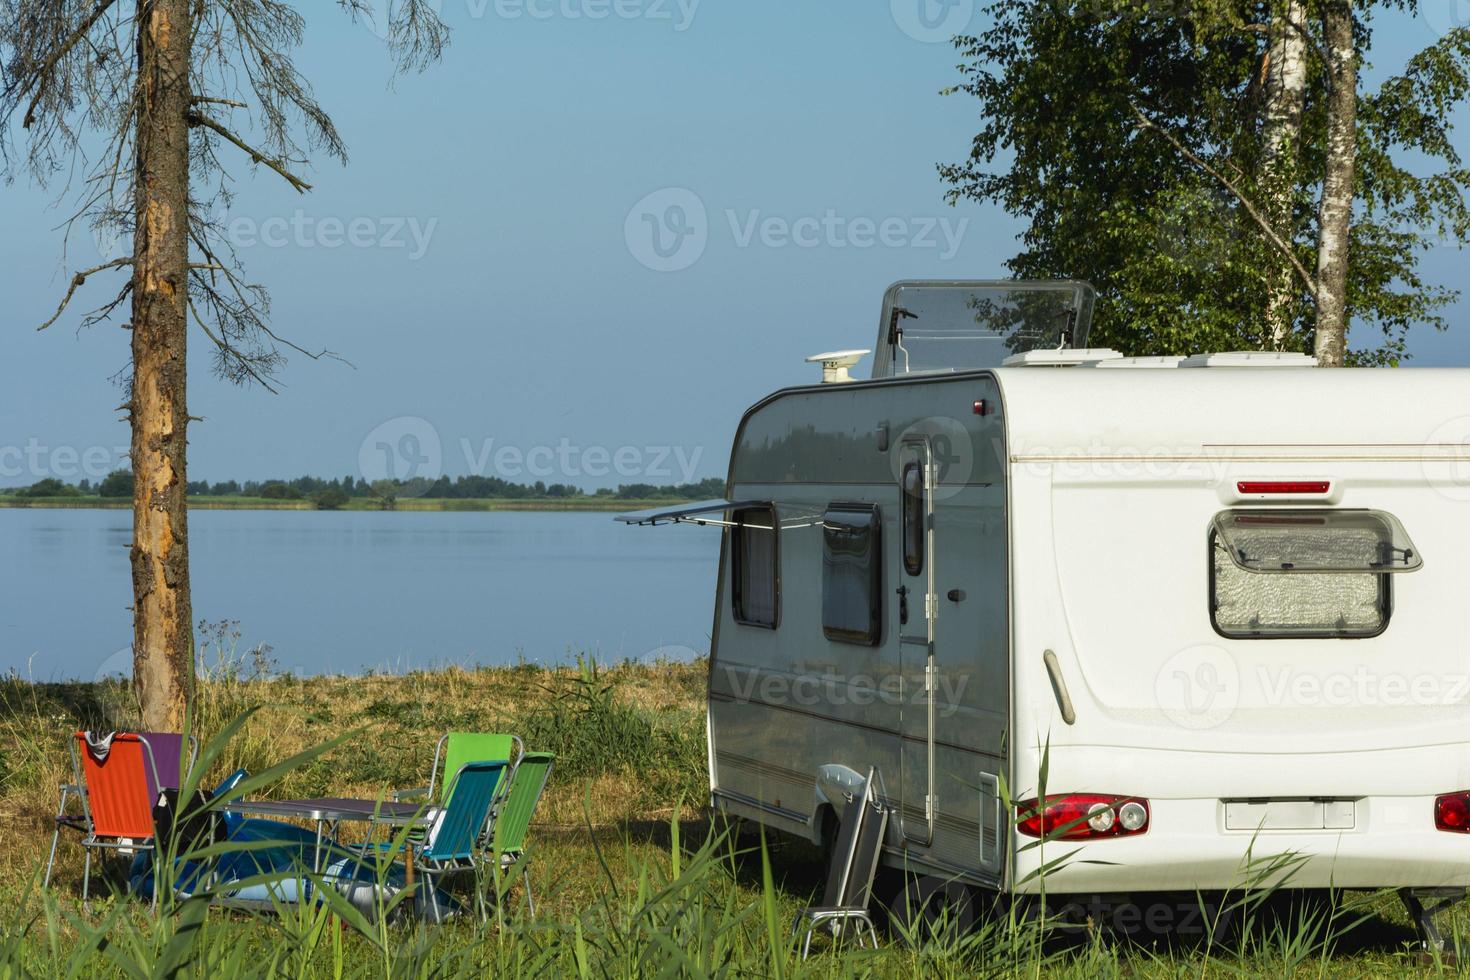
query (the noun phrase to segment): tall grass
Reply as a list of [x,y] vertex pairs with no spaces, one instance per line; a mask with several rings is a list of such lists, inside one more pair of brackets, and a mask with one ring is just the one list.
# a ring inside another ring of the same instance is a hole
[[[532,748],[559,753],[552,786],[532,834],[531,867],[541,914],[529,916],[514,873],[482,883],[497,900],[487,923],[472,914],[434,927],[400,915],[405,895],[382,898],[364,914],[318,881],[323,903],[279,904],[270,912],[221,909],[209,888],[181,899],[165,884],[158,914],[116,892],[84,911],[76,900],[76,848],[66,854],[52,890],[39,890],[39,869],[69,733],[81,724],[127,721],[131,697],[121,684],[35,686],[14,677],[0,683],[0,904],[0,980],[11,977],[289,977],[632,976],[741,977],[869,976],[1010,977],[1396,976],[1416,962],[1403,921],[1385,895],[1307,904],[1289,900],[1302,858],[1257,847],[1242,864],[1239,888],[1222,896],[1194,896],[1202,926],[1191,937],[1128,937],[1068,912],[1063,897],[988,904],[973,915],[943,904],[927,919],[895,917],[879,951],[825,943],[812,961],[800,962],[790,927],[796,912],[819,897],[820,868],[806,847],[728,826],[706,814],[700,698],[704,665],[599,665],[588,659],[561,671],[530,666],[353,679],[304,679],[275,674],[264,651],[241,651],[228,624],[204,645],[195,721],[207,739],[196,781],[203,784],[242,763],[256,774],[237,795],[369,795],[423,783],[436,735],[453,727],[519,731]],[[1047,875],[1093,856],[1045,840]],[[172,855],[209,859],[211,850],[175,841]]]

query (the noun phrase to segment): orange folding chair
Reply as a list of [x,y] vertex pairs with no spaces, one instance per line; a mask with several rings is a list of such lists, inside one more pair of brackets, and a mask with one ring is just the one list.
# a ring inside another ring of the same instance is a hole
[[[191,737],[187,765],[183,764],[184,736],[171,733],[115,733],[105,749],[94,749],[85,732],[77,732],[71,743],[74,783],[62,786],[44,885],[49,885],[61,832],[65,827],[80,832],[85,854],[83,903],[89,899],[92,856],[95,849],[124,855],[155,848],[152,808],[161,788],[179,788],[182,774],[192,767],[197,746]],[[74,800],[81,805],[79,814],[69,803]]]

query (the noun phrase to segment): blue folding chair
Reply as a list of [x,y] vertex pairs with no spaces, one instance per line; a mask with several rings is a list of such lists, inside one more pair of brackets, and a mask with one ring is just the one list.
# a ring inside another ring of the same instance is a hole
[[[482,920],[488,918],[481,881],[484,850],[479,846],[482,832],[490,823],[508,763],[501,760],[473,762],[462,765],[455,777],[451,794],[442,806],[425,809],[426,828],[422,842],[406,841],[404,846],[413,858],[415,872],[423,875],[435,922],[442,918],[439,881],[454,874],[474,873],[476,902]],[[377,865],[369,856],[391,854],[392,843],[369,843],[364,845],[358,858],[338,863],[328,870],[327,876],[351,897],[365,888],[376,888],[379,878]],[[393,885],[406,884],[406,863],[401,871],[395,867],[388,876]]]

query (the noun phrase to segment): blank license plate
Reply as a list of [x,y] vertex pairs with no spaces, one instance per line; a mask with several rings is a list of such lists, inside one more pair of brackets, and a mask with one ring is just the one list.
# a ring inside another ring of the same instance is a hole
[[1355,828],[1355,803],[1351,800],[1272,800],[1268,801],[1224,801],[1226,829],[1234,831],[1277,830],[1349,830]]

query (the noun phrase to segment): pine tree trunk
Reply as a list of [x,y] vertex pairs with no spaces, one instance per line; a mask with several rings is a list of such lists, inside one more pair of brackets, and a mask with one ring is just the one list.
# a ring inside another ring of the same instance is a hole
[[[1259,181],[1265,189],[1268,218],[1284,242],[1292,243],[1292,193],[1295,187],[1307,80],[1307,40],[1303,34],[1305,10],[1302,0],[1288,0],[1281,15],[1272,18],[1269,35],[1266,98],[1263,114],[1263,138],[1264,148]],[[1292,270],[1284,259],[1278,263],[1268,286],[1266,317],[1272,350],[1285,350],[1292,333],[1291,306],[1297,291]]]
[[1358,67],[1356,59],[1352,0],[1327,0],[1323,9],[1323,35],[1331,85],[1328,102],[1326,167],[1320,205],[1317,309],[1315,349],[1319,367],[1342,367],[1345,362],[1347,319],[1346,298],[1356,163],[1356,128]]
[[192,617],[187,540],[186,479],[187,407],[186,392],[189,148],[187,117],[190,102],[191,0],[138,0],[140,97],[138,109],[132,333],[131,454],[135,477],[133,542],[131,556],[134,597],[134,681],[146,730],[180,731],[192,678]]

